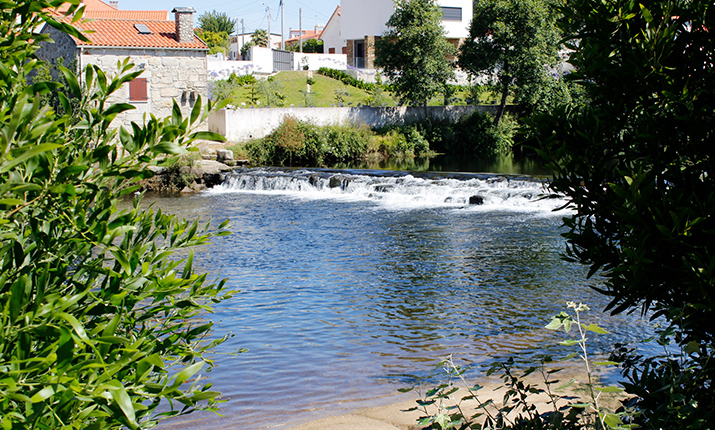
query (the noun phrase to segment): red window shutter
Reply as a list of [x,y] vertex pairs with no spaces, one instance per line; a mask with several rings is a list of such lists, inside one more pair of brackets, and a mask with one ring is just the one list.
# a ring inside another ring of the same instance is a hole
[[347,47],[342,47],[342,54],[347,54]]
[[129,82],[129,90],[130,94],[129,99],[131,101],[148,101],[148,93],[147,86],[148,88],[148,83],[146,78],[137,78]]
[[329,48],[329,54],[335,54],[335,48],[333,47],[334,48]]

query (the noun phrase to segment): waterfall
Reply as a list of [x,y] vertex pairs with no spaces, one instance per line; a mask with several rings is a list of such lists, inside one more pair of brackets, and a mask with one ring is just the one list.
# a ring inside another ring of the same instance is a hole
[[565,201],[561,196],[555,195],[548,189],[548,182],[542,179],[524,176],[493,174],[441,173],[412,173],[391,171],[308,169],[256,168],[237,170],[229,174],[223,184],[212,189],[210,193],[229,193],[244,192],[289,195],[297,198],[316,199],[333,199],[349,201],[369,201],[387,209],[452,208],[467,208],[475,210],[504,210],[549,212],[564,205]]

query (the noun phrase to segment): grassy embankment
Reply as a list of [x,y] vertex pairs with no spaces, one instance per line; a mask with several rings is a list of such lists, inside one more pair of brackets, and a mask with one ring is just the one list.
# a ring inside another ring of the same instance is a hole
[[[275,107],[326,107],[337,106],[342,102],[343,106],[371,105],[376,106],[397,106],[397,100],[389,91],[373,92],[345,84],[339,80],[324,76],[316,72],[312,72],[310,94],[307,93],[309,76],[311,72],[305,71],[278,72],[266,80],[259,79],[254,83],[238,83],[231,85],[224,81],[215,84],[214,95],[220,97],[232,97],[234,106],[241,108],[270,106]],[[460,105],[465,105],[470,96],[470,89],[465,87],[455,87],[456,91],[452,98],[451,104]],[[476,90],[479,104],[488,103],[495,98],[488,90],[480,88]],[[428,105],[444,105],[444,97],[440,95],[432,99]],[[277,96],[282,95],[282,100]]]

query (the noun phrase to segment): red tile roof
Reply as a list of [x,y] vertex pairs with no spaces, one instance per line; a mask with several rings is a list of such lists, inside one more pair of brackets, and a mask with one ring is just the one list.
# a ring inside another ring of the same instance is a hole
[[168,18],[168,10],[115,10],[109,11],[85,10],[82,18],[91,19],[113,19],[136,20],[166,21]]
[[[118,10],[117,8],[104,2],[100,0],[81,0],[81,4],[85,5],[85,12],[90,11],[114,11]],[[64,14],[68,9],[70,5],[67,3],[63,3],[57,10],[58,14]]]
[[[311,30],[306,30],[304,34],[302,36],[302,41],[306,41],[310,39],[319,39],[322,34],[322,31],[318,32]],[[295,42],[299,42],[301,38],[300,35],[284,40],[284,43]]]
[[[93,33],[87,33],[90,43],[85,42],[75,39],[75,43],[79,46],[122,47],[143,48],[172,48],[209,50],[207,45],[194,35],[194,42],[180,44],[175,38],[175,21],[127,20],[99,19],[73,24],[82,31],[93,31]],[[152,34],[142,34],[135,28],[135,24],[145,24]]]

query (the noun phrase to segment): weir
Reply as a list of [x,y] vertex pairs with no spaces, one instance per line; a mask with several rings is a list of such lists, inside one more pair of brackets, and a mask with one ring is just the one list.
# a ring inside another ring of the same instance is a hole
[[389,171],[353,170],[304,169],[255,168],[237,170],[228,175],[225,182],[210,192],[217,193],[246,192],[291,195],[297,198],[349,200],[354,201],[370,201],[387,209],[453,208],[472,208],[482,210],[504,210],[534,212],[549,212],[566,204],[561,196],[553,195],[547,188],[548,182],[534,177],[490,174],[438,173],[413,173]]

